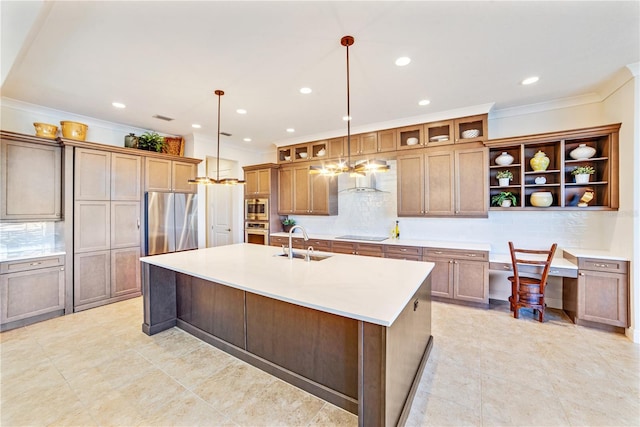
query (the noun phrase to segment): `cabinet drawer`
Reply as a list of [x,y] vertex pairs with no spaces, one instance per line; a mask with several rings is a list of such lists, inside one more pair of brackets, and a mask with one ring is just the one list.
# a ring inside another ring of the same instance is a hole
[[280,236],[270,236],[270,245],[272,246],[276,246],[280,247],[283,245],[288,245],[288,238]]
[[355,254],[357,244],[346,242],[340,242],[334,241],[332,244],[332,251],[336,253],[349,254]]
[[64,264],[64,254],[59,256],[48,257],[27,259],[28,260],[10,261],[0,263],[0,274],[12,273],[14,272],[38,269],[43,268],[59,266]]
[[374,244],[366,244],[358,243],[356,250],[357,255],[377,257],[383,257],[384,255],[383,246]]
[[422,255],[418,255],[405,253],[401,253],[389,252],[387,251],[386,255],[385,253],[385,258],[394,259],[408,260],[417,261],[422,261],[423,259]]
[[[413,256],[421,257],[423,253],[422,247],[408,246],[403,246],[390,245],[386,246],[386,254],[388,255]],[[392,256],[386,256],[389,258],[395,258]]]
[[628,267],[627,268],[628,261],[598,259],[594,258],[579,258],[578,263],[579,270],[580,269],[595,271],[611,272],[620,273],[627,273]]
[[306,242],[307,247],[309,246],[313,246],[314,250],[328,251],[329,253],[331,250],[331,241],[326,240],[312,239],[308,239],[310,240]]
[[424,256],[443,258],[449,258],[469,260],[488,261],[488,251],[458,250],[450,249],[428,248],[424,248]]

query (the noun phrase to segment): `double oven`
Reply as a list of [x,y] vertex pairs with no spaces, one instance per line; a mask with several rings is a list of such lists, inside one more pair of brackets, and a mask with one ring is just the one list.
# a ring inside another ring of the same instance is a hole
[[269,245],[269,198],[245,198],[245,242],[264,245]]

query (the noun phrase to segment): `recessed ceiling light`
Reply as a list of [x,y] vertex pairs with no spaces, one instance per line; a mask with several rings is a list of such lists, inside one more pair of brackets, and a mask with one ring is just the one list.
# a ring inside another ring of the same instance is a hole
[[310,94],[312,91],[312,89],[308,87],[304,87],[300,89],[300,93],[305,94]]
[[348,121],[352,119],[350,116],[343,116],[343,121]]
[[124,103],[116,102],[112,102],[112,105],[113,107],[122,109],[126,108],[126,105]]
[[422,100],[421,100],[417,103],[421,106],[425,106],[430,104],[430,100],[424,99]]
[[295,132],[295,129],[293,128],[288,128],[287,127],[286,132],[292,133]]
[[539,81],[539,77],[537,76],[533,76],[525,79],[520,83],[523,85],[529,85],[535,83]]
[[408,65],[411,61],[412,60],[408,57],[401,57],[397,59],[396,58],[395,64],[398,66],[404,66]]
[[201,125],[199,124],[192,124],[192,128],[200,129],[201,127]]
[[251,142],[253,140],[250,138],[244,138],[243,141],[247,142]]
[[245,114],[248,112],[244,109],[238,109],[235,111],[239,114]]

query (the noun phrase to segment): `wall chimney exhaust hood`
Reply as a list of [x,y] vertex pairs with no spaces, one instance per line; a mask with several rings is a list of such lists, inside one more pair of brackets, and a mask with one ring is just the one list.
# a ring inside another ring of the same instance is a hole
[[352,178],[349,178],[349,187],[340,191],[340,193],[346,192],[351,193],[386,193],[386,191],[379,190],[377,186],[377,179],[375,173],[370,173],[364,176],[356,176]]

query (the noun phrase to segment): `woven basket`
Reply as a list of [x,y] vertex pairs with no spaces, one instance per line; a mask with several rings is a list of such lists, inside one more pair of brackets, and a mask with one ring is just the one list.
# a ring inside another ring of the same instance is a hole
[[164,153],[177,156],[184,156],[184,139],[181,137],[164,137],[165,144],[162,151]]

